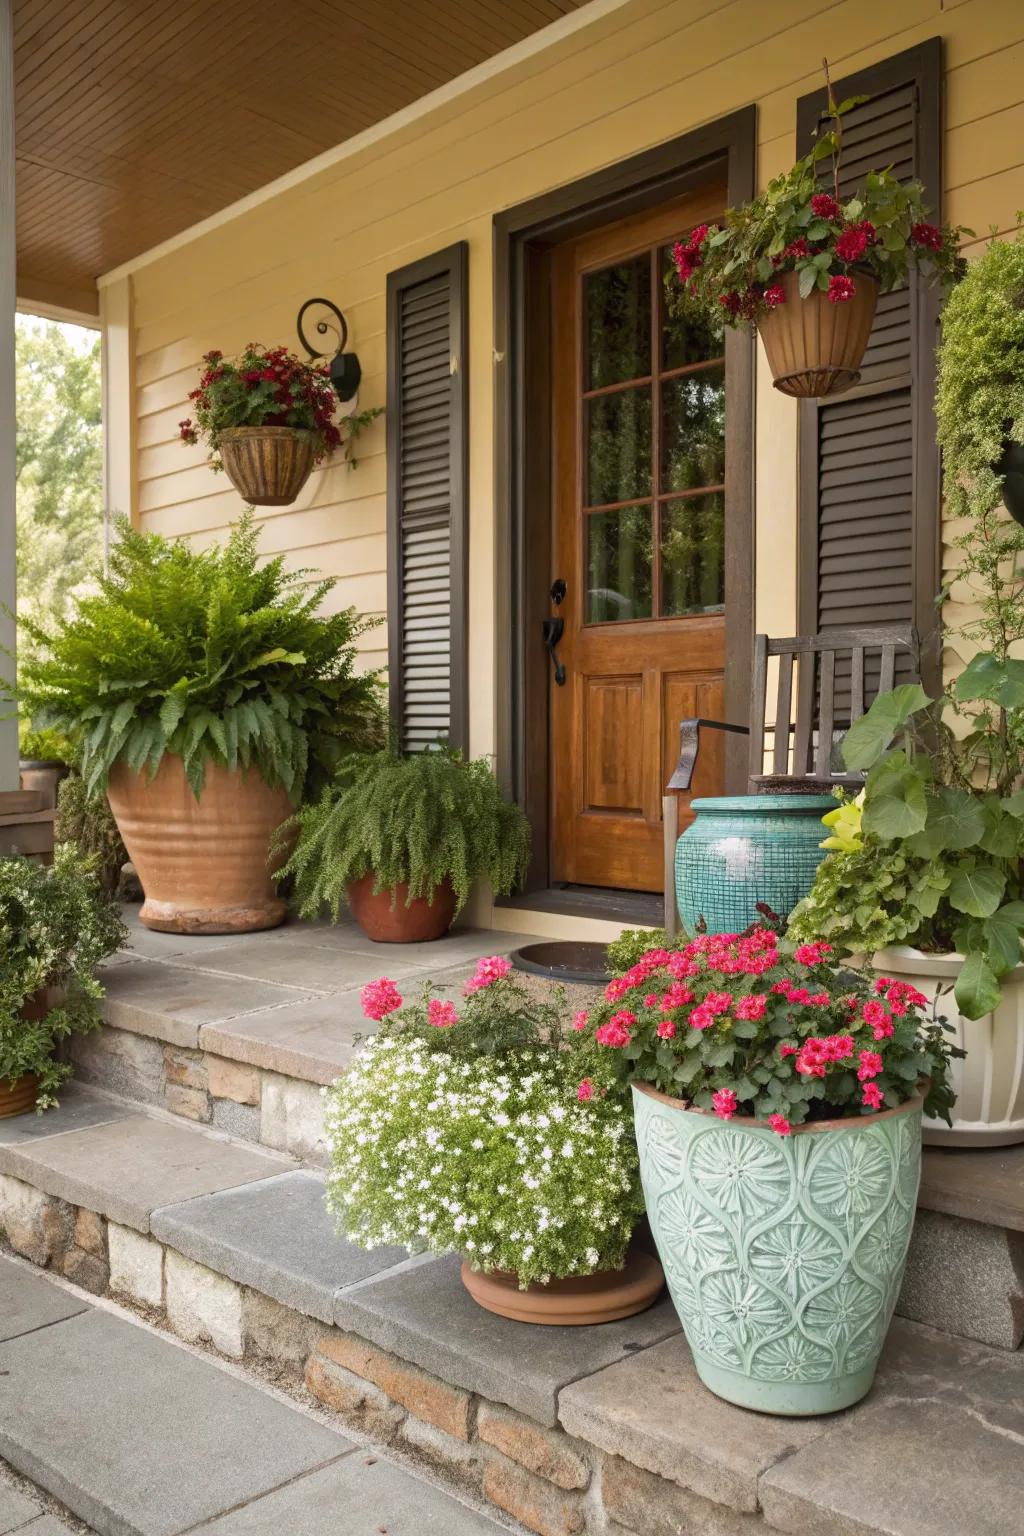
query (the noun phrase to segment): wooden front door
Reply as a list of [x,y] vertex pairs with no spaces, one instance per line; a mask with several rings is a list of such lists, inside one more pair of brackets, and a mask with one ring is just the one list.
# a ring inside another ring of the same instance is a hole
[[[664,278],[675,238],[720,214],[725,195],[703,191],[557,246],[552,254],[553,508],[552,613],[564,626],[555,654],[566,671],[560,686],[552,668],[550,690],[553,881],[655,892],[663,886],[662,795],[678,754],[678,721],[687,716],[722,718],[724,657],[724,426],[725,372],[722,335],[713,327],[683,323],[667,316]],[[693,794],[721,793],[723,766],[719,733],[705,733]]]

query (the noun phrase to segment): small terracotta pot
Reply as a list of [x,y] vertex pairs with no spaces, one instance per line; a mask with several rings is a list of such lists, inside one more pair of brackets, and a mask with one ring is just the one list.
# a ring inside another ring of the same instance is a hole
[[202,797],[197,800],[188,784],[180,756],[166,753],[152,779],[117,763],[111,771],[107,795],[128,853],[146,893],[139,915],[146,926],[159,931],[210,934],[256,931],[276,926],[284,920],[286,906],[273,884],[270,848],[275,831],[293,812],[286,791],[269,787],[259,773],[207,763]]
[[286,506],[294,502],[309,477],[313,467],[315,440],[313,432],[284,426],[263,426],[229,429],[220,433],[219,450],[225,472],[231,482],[247,502],[259,506]]
[[855,297],[842,303],[832,303],[824,292],[816,289],[804,300],[799,295],[799,273],[791,272],[778,279],[786,293],[785,302],[761,317],[757,324],[771,370],[775,389],[797,398],[821,398],[841,393],[858,381],[860,365],[870,337],[878,295],[878,280],[865,273],[854,273]]
[[456,894],[448,879],[434,889],[430,898],[416,898],[407,906],[408,883],[400,883],[393,889],[374,894],[375,876],[371,873],[349,884],[347,889],[348,901],[354,917],[366,936],[375,942],[392,943],[424,942],[441,938],[451,926],[457,901]]
[[[0,1079],[0,1119],[22,1114],[34,1109],[40,1081],[39,1075],[29,1072],[12,1082]],[[45,1017],[51,1006],[50,988],[43,987],[27,997],[20,1010],[21,1017],[28,1021],[38,1021]]]
[[588,1326],[622,1319],[648,1309],[658,1297],[664,1285],[664,1275],[660,1264],[654,1256],[641,1250],[632,1250],[622,1271],[600,1271],[591,1275],[550,1281],[547,1285],[533,1283],[521,1291],[516,1274],[503,1271],[482,1272],[473,1270],[467,1260],[462,1263],[461,1276],[464,1286],[475,1301],[485,1309],[515,1321],[552,1326]]
[[22,758],[19,765],[19,782],[22,790],[39,792],[43,798],[42,809],[55,809],[57,802],[57,793],[60,784],[70,771],[67,765],[58,761],[26,759]]

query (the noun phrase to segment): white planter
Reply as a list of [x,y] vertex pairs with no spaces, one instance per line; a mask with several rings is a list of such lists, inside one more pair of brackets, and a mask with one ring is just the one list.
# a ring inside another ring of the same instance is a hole
[[1001,1002],[993,1012],[973,1021],[961,1017],[952,993],[964,957],[958,954],[941,956],[925,954],[909,946],[895,946],[876,952],[872,962],[875,972],[909,982],[936,1003],[936,1016],[952,1027],[951,1040],[968,1054],[952,1063],[952,1081],[957,1096],[951,1129],[942,1120],[924,1119],[923,1139],[927,1145],[971,1147],[1000,1146],[1024,1142],[1024,964],[1018,967],[1003,981]]

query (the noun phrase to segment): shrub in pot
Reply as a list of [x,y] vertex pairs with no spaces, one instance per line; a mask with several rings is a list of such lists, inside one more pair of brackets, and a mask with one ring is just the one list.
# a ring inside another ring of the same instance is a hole
[[481,1306],[521,1321],[566,1325],[610,1321],[649,1307],[662,1288],[661,1270],[650,1254],[630,1250],[630,1237],[643,1209],[627,1099],[586,1030],[584,1014],[566,1029],[564,998],[557,988],[546,1002],[517,981],[506,958],[481,959],[458,1001],[423,988],[419,998],[406,1002],[387,977],[363,990],[364,1011],[382,1027],[330,1091],[325,1121],[333,1152],[327,1199],[346,1238],[366,1246],[405,1245],[411,1252],[462,1253],[464,1284]]
[[[701,225],[672,249],[677,286],[669,305],[679,313],[756,329],[764,344],[776,389],[801,398],[836,394],[854,383],[869,338],[878,294],[905,285],[912,266],[949,283],[959,270],[958,243],[965,231],[927,223],[920,182],[900,183],[887,168],[869,172],[851,196],[840,196],[842,120],[858,99],[836,104],[830,96],[831,129],[819,135],[812,151],[750,203],[727,211],[721,225]],[[830,188],[822,185],[820,175],[824,158],[831,157]]]
[[982,652],[970,663],[943,699],[934,701],[916,684],[880,696],[847,736],[842,749],[849,768],[868,772],[863,796],[838,814],[842,821],[810,894],[792,915],[789,932],[796,939],[823,935],[841,951],[874,957],[874,965],[887,975],[905,978],[926,993],[966,1054],[953,1068],[957,1102],[952,1126],[926,1125],[927,1139],[950,1143],[1001,1144],[1024,1140],[1024,1084],[1017,1064],[1024,1056],[1024,790],[1017,788],[1024,744],[1024,663]]
[[55,1090],[71,1075],[71,1067],[56,1057],[59,1043],[73,1033],[89,1031],[99,1023],[96,1003],[103,991],[94,974],[97,963],[120,947],[127,935],[116,907],[103,892],[90,865],[71,848],[57,846],[52,867],[23,857],[0,858],[0,1115],[11,1115],[35,1106],[41,1110],[56,1104]]
[[299,912],[310,919],[329,909],[336,922],[343,899],[368,937],[381,942],[413,942],[440,937],[463,908],[476,878],[487,878],[496,894],[509,894],[524,877],[529,855],[529,826],[520,808],[505,798],[485,758],[469,761],[447,747],[406,756],[391,746],[369,756],[354,755],[340,766],[337,780],[316,803],[301,808],[293,824],[295,847],[280,875],[293,877]]
[[944,309],[938,358],[937,427],[943,458],[945,496],[950,517],[968,517],[972,536],[982,528],[990,555],[998,557],[994,542],[1011,539],[1010,555],[1021,548],[1014,531],[1002,529],[994,513],[1000,498],[1018,524],[1024,523],[1024,236],[1009,240],[992,240],[979,260],[971,262]]
[[809,943],[789,952],[766,927],[738,935],[699,936],[677,952],[654,948],[607,987],[607,1002],[591,1016],[596,1040],[633,1090],[637,1141],[648,1215],[670,1288],[702,1379],[716,1394],[745,1407],[794,1416],[833,1411],[857,1402],[871,1385],[901,1281],[914,1216],[919,1178],[921,1103],[943,1114],[951,1099],[947,1078],[948,1049],[938,1028],[922,1020],[923,997],[914,988],[835,967],[827,943]]
[[19,781],[22,790],[36,791],[43,796],[43,809],[53,809],[56,805],[59,785],[66,776],[74,759],[74,750],[69,739],[57,730],[19,729]]
[[334,582],[307,583],[310,572],[286,573],[281,557],[260,563],[252,514],[246,514],[224,545],[201,551],[123,526],[96,594],[81,599],[71,620],[57,629],[24,621],[32,646],[23,653],[17,692],[36,720],[77,734],[87,795],[105,790],[145,892],[141,920],[152,928],[203,933],[244,931],[278,924],[286,909],[274,889],[268,858],[271,837],[306,793],[317,793],[343,755],[382,739],[379,678],[357,672],[355,639],[368,626],[350,609],[326,617],[318,610]]
[[204,440],[212,451],[211,468],[223,470],[244,499],[253,505],[280,506],[294,502],[314,467],[344,444],[346,458],[352,463],[352,448],[360,432],[381,413],[379,408],[351,414],[336,423],[333,417],[338,403],[331,379],[329,364],[304,361],[282,346],[269,349],[251,342],[237,359],[227,359],[219,349],[205,353],[199,385],[188,395],[196,417],[179,423],[180,440],[190,446]]

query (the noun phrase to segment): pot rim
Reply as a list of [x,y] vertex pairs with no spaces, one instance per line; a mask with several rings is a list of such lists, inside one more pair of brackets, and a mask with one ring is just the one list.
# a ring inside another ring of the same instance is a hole
[[268,434],[281,434],[294,437],[311,438],[317,436],[315,429],[307,428],[302,428],[278,424],[268,424],[259,426],[241,426],[234,428],[224,428],[218,433],[219,439]]
[[[832,1131],[860,1129],[884,1119],[906,1114],[923,1107],[928,1084],[919,1083],[917,1093],[899,1106],[868,1115],[805,1123],[791,1128],[790,1135],[817,1134]],[[632,1080],[633,1092],[641,1093],[671,1107],[712,1120],[720,1119],[713,1111],[700,1108],[688,1101],[675,1098],[650,1085]],[[746,1129],[772,1129],[767,1119],[733,1115],[724,1123]]]
[[727,796],[696,797],[690,801],[690,807],[694,812],[709,811],[729,812],[735,814],[752,814],[788,809],[808,814],[812,811],[824,808],[836,808],[838,803],[831,793],[810,792],[806,794],[775,793]]
[[[866,267],[853,265],[845,275],[851,275],[860,282],[870,283],[875,287],[876,291],[880,289],[880,282],[876,274]],[[798,286],[800,274],[798,270],[794,269],[772,279],[786,286]],[[817,296],[821,300],[828,302],[828,293],[815,286],[800,302],[805,303]],[[779,308],[769,312],[773,314],[779,314]]]
[[[958,951],[932,954],[910,945],[889,945],[875,951],[871,959],[872,968],[880,970],[904,967],[912,974],[927,975],[936,971],[943,977],[956,974],[965,963],[966,957]],[[1010,979],[1024,983],[1024,962],[1021,962],[1003,978],[1004,982]],[[888,960],[879,961],[879,957],[892,957]]]

